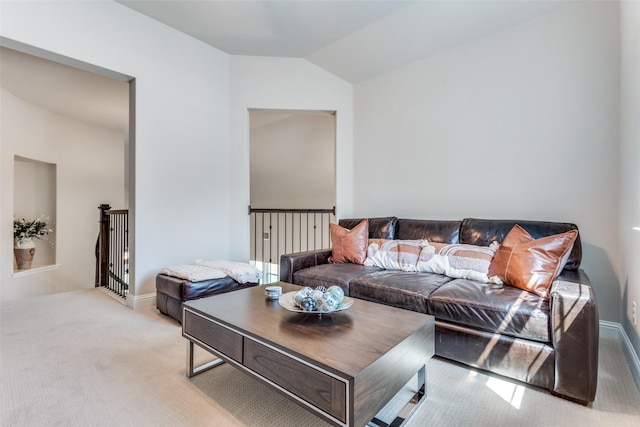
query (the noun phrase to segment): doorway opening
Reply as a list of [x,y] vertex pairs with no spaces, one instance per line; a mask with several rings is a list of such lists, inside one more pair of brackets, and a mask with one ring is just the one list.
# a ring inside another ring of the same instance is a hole
[[[21,199],[3,196],[3,215],[36,216],[44,214],[53,220],[55,239],[49,258],[42,260],[55,266],[51,283],[42,285],[38,269],[19,272],[5,278],[8,282],[6,287],[8,298],[19,298],[29,282],[29,296],[77,290],[95,286],[95,245],[98,231],[99,205],[109,203],[120,208],[133,209],[135,133],[135,81],[132,77],[5,38],[0,37],[3,103],[2,140],[2,157],[11,155],[20,166],[28,159],[35,164],[51,164],[55,166],[55,179],[47,179],[46,183],[51,187],[45,193],[33,191],[14,176],[13,191],[19,190]],[[53,198],[51,212],[38,208],[37,203],[25,204],[22,199],[41,201],[43,194]],[[6,266],[12,259],[3,256],[1,262]],[[36,256],[47,256],[47,251],[36,251]],[[3,234],[9,230],[3,225]],[[40,261],[34,258],[34,267]],[[133,280],[131,271],[128,277]]]
[[251,109],[250,113],[250,260],[262,271],[262,283],[278,281],[280,254],[330,248],[329,223],[335,222],[336,186],[336,112],[331,111]]

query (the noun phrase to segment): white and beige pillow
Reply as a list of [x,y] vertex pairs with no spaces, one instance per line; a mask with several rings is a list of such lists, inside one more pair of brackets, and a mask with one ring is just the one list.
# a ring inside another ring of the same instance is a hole
[[461,244],[447,244],[431,242],[424,240],[399,240],[369,239],[366,259],[363,265],[380,267],[389,270],[395,270],[417,272],[427,272],[441,274],[454,278],[470,279],[484,283],[501,283],[498,278],[488,278],[489,267],[496,251],[495,247],[489,247]]
[[428,247],[423,248],[416,266],[416,270],[420,272],[428,272],[442,274],[454,278],[468,279],[484,283],[501,283],[497,278],[490,278],[488,275],[489,268],[496,251],[494,247],[479,246],[464,244],[447,244],[430,242]]
[[417,263],[421,252],[424,246],[429,244],[426,240],[398,240],[376,239],[369,239],[368,244],[367,257],[363,265],[370,266],[377,266],[388,270],[417,271]]

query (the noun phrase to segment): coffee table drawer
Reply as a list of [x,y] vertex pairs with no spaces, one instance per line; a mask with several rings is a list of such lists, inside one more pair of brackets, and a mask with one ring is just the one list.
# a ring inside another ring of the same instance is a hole
[[242,364],[243,342],[243,338],[240,334],[191,312],[185,310],[184,317],[184,330],[185,334],[190,335],[213,349],[235,360]]
[[291,357],[280,352],[267,347],[245,337],[244,365],[248,368],[273,382],[343,422],[346,422],[346,383],[337,379]]

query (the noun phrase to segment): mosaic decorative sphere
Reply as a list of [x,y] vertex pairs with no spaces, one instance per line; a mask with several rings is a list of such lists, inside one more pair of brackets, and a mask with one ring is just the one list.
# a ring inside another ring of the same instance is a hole
[[334,311],[339,308],[344,299],[344,291],[340,286],[334,285],[327,288],[323,286],[319,286],[314,289],[310,287],[305,287],[295,293],[294,298],[293,297],[295,305],[304,311],[312,311],[329,312]]
[[303,298],[301,304],[301,308],[306,311],[315,311],[316,309],[316,302],[314,298],[308,296]]
[[295,303],[298,307],[302,307],[302,301],[305,297],[309,297],[303,291],[299,291],[294,295],[294,299]]
[[324,293],[320,299],[316,301],[316,306],[321,310],[326,312],[333,311],[337,308],[338,304],[337,300],[336,300],[332,294],[328,293]]
[[322,292],[318,290],[315,290],[311,293],[310,298],[311,296],[314,300],[318,300],[322,298],[323,292]]
[[344,291],[340,286],[334,285],[328,288],[326,292],[327,293],[333,296],[336,301],[337,301],[337,305],[340,305],[344,299]]

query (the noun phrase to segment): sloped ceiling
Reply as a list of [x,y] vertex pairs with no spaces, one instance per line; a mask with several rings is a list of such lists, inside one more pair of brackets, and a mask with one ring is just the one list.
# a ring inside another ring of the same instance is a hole
[[474,39],[488,35],[536,18],[576,2],[557,0],[425,0],[419,1],[387,0],[349,0],[227,1],[117,0],[122,4],[194,37],[229,54],[305,58],[347,81],[355,83]]
[[[229,54],[304,58],[349,82],[356,83],[475,39],[498,32],[576,3],[576,1],[552,0],[429,0],[415,1],[393,0],[266,0],[262,1],[222,0],[181,1],[171,0],[118,0],[121,4],[196,38]],[[128,89],[125,83],[8,49],[2,48],[0,55],[2,87],[19,97],[55,112],[99,125],[124,130],[128,122]]]
[[103,127],[124,131],[128,129],[129,88],[127,83],[75,68],[3,47],[0,47],[0,83],[1,87],[19,98],[52,112]]

